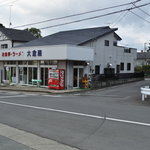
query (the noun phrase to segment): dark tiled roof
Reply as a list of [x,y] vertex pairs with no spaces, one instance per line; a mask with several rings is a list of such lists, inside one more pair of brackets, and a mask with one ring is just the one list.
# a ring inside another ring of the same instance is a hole
[[12,29],[10,28],[0,27],[0,31],[11,40],[16,41],[22,41],[27,42],[33,40],[37,39],[32,35],[32,34],[27,31],[23,30]]
[[[47,36],[43,38],[37,39],[27,43],[21,46],[34,46],[51,45],[59,45],[64,44],[81,45],[89,41],[96,38],[101,37],[105,35],[113,32],[119,29],[115,28],[111,28],[107,26],[103,27],[91,28],[76,30],[64,31],[60,32]],[[121,39],[117,34],[113,35],[119,40],[121,40]]]
[[137,55],[137,59],[150,59],[150,52],[138,52]]

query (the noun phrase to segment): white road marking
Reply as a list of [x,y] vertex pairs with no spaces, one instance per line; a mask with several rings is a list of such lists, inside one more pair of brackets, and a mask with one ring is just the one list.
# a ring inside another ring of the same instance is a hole
[[62,97],[62,95],[44,95],[42,96],[49,97]]
[[80,116],[93,118],[98,119],[104,119],[110,121],[125,123],[137,125],[146,126],[150,127],[150,124],[148,123],[139,122],[135,121],[126,120],[114,118],[99,116],[87,114],[74,112],[61,110],[49,108],[34,106],[22,104],[17,103],[13,103],[4,101],[0,101],[1,104],[5,104],[10,105],[23,107],[27,108],[31,108],[41,110],[51,111],[55,112],[68,114]]
[[0,96],[0,99],[8,98],[12,98],[15,97],[15,98],[20,97],[26,97],[26,95],[11,95],[7,96]]

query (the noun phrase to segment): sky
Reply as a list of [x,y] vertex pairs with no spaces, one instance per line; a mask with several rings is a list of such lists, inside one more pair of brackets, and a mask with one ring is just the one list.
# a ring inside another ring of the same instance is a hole
[[[45,29],[40,28],[43,28],[64,23],[73,21],[80,20],[91,17],[98,16],[118,11],[131,8],[137,6],[145,4],[150,3],[150,0],[141,0],[134,5],[132,4],[121,7],[99,11],[82,15],[53,21],[45,22],[38,24],[25,26],[16,28],[17,29],[22,29],[34,27],[38,28],[41,29],[42,34],[42,36],[46,36],[60,31],[72,30],[77,29],[97,27],[105,26],[109,26],[112,28],[119,28],[116,32],[122,39],[119,43],[119,45],[130,47],[137,48],[138,51],[142,50],[148,47],[150,42],[150,4],[146,6],[139,8],[134,9],[130,11],[123,11],[123,12],[110,15],[80,22],[76,23],[69,24],[61,26],[53,27]],[[0,0],[0,22],[6,27],[15,28],[15,27],[43,21],[48,20],[55,18],[67,16],[99,9],[106,8],[127,3],[135,2],[137,0],[78,0]],[[11,21],[11,26],[9,25]]]

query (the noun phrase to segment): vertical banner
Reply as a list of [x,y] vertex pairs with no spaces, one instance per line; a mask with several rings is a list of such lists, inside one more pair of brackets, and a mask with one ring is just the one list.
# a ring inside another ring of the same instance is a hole
[[59,84],[61,89],[64,89],[65,87],[65,71],[62,69],[60,69],[59,72]]

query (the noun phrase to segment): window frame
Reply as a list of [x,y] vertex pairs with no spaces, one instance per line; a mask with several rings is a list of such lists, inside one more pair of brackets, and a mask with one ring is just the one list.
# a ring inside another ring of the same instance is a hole
[[100,65],[95,65],[95,74],[100,74]]
[[1,44],[1,49],[7,49],[8,48],[8,44]]
[[131,63],[127,63],[127,71],[130,71],[131,69]]
[[117,46],[117,41],[114,41],[113,44],[113,46]]
[[120,70],[123,71],[124,71],[124,63],[122,61],[120,64]]
[[110,44],[109,40],[105,40],[104,44],[105,46],[109,46]]

